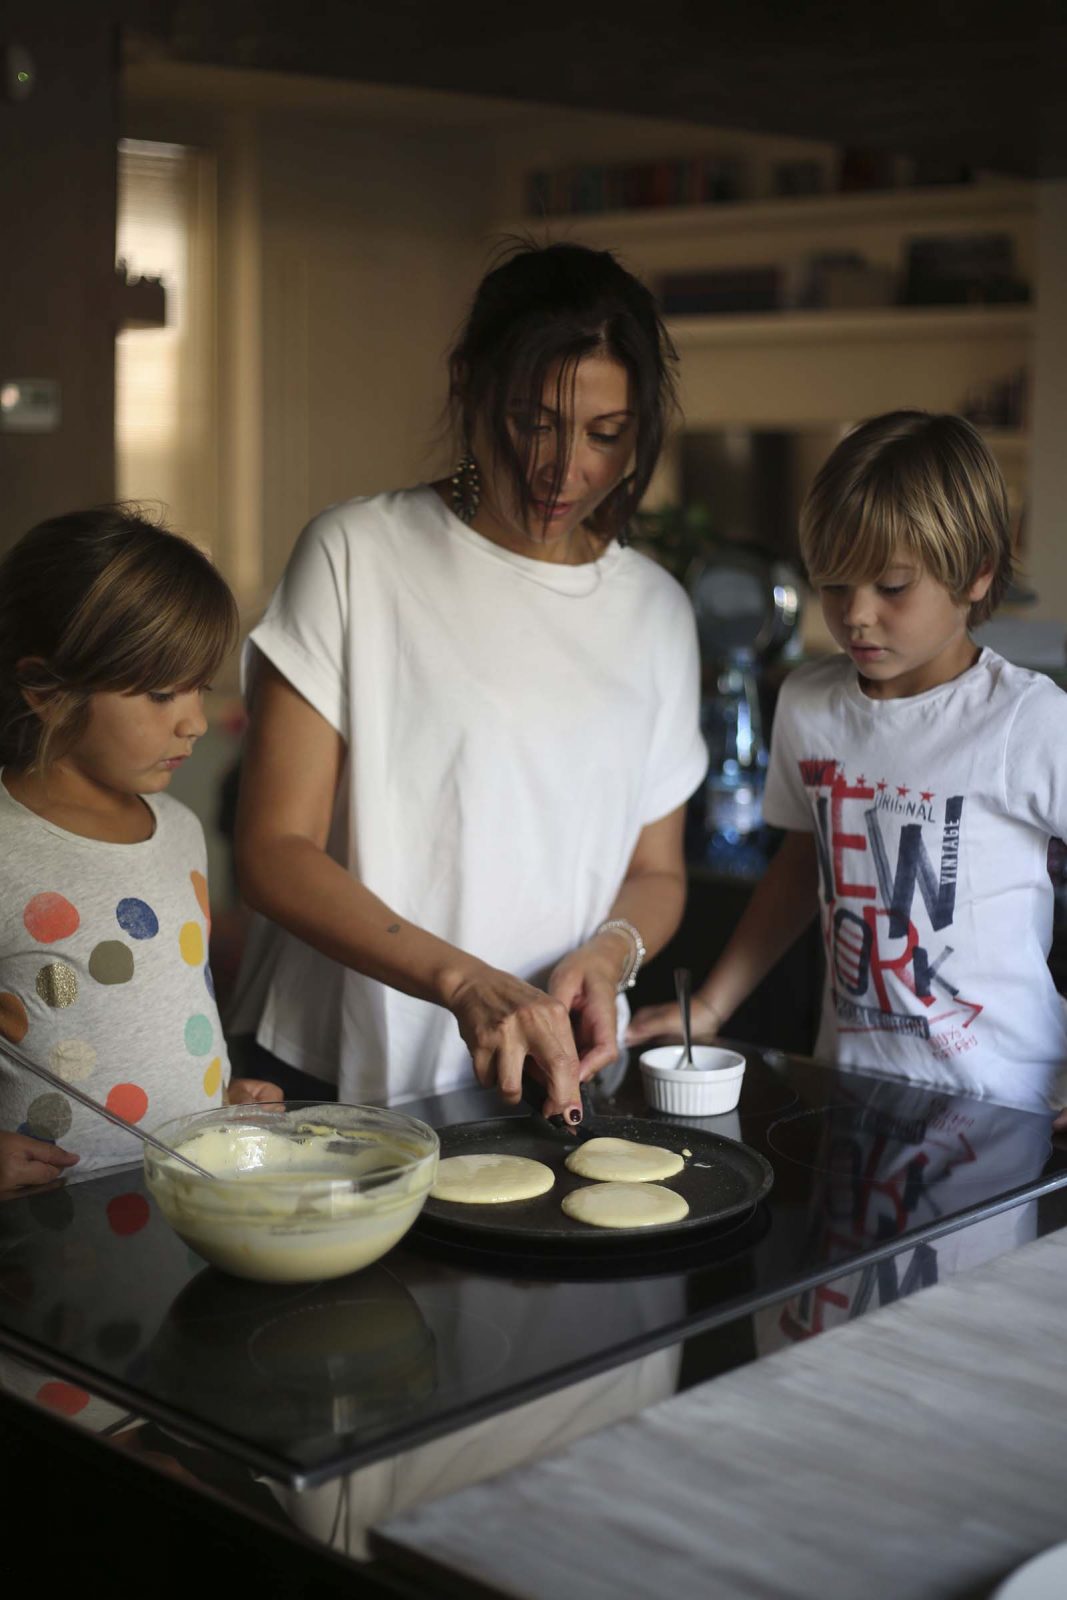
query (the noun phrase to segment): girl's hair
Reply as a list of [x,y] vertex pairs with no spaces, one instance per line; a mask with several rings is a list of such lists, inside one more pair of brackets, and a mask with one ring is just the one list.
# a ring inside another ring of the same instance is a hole
[[[485,424],[494,460],[505,469],[524,518],[530,515],[532,500],[529,478],[535,446],[533,435],[520,435],[517,443],[508,425],[513,408],[540,408],[549,372],[556,366],[554,409],[562,420],[572,411],[576,367],[583,357],[600,353],[621,362],[629,375],[636,426],[635,466],[598,507],[589,525],[606,537],[622,535],[651,478],[675,402],[676,353],[648,289],[621,266],[614,254],[564,242],[542,247],[520,239],[505,247],[504,256],[479,285],[464,326],[450,356],[450,405],[461,437],[467,445],[479,420]],[[567,469],[565,434],[561,427],[552,494],[557,495]]]
[[[90,696],[99,690],[137,693],[165,689],[187,689],[206,683],[237,639],[238,619],[233,595],[213,565],[192,543],[146,520],[137,507],[116,505],[69,513],[42,522],[20,539],[0,563],[0,763],[44,771],[77,742],[88,721]],[[27,692],[37,700],[36,710],[28,704]]]
[[833,451],[817,475],[800,510],[800,548],[812,582],[876,580],[889,566],[895,555],[904,549],[959,602],[983,572],[993,572],[987,595],[970,606],[968,626],[986,621],[1004,596],[1014,571],[1010,518],[1004,482],[996,462],[977,430],[960,416],[906,410],[878,416],[857,426]]

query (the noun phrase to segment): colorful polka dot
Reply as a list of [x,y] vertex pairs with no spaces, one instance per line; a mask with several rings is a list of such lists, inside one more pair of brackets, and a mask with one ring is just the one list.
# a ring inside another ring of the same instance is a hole
[[107,1096],[106,1107],[127,1122],[136,1123],[142,1119],[148,1108],[148,1096],[140,1086],[129,1083],[121,1083],[112,1087]]
[[189,966],[199,966],[204,960],[205,955],[203,934],[200,923],[189,921],[180,929],[179,944],[182,957]]
[[59,1041],[52,1049],[50,1057],[50,1067],[53,1072],[67,1082],[80,1082],[91,1076],[97,1061],[97,1050],[87,1041],[74,1038]]
[[94,947],[89,959],[89,973],[101,985],[113,985],[126,983],[132,978],[134,970],[133,954],[129,947],[120,941],[103,941]]
[[0,1036],[17,1044],[21,1042],[28,1031],[29,1021],[26,1009],[22,1001],[14,994],[3,992],[0,995]]
[[113,1233],[120,1237],[128,1237],[140,1231],[149,1222],[151,1212],[148,1202],[142,1194],[132,1192],[117,1196],[108,1203],[106,1210],[108,1222]]
[[213,1001],[216,997],[215,985],[211,968],[209,964],[205,964],[204,971],[204,977],[206,988]]
[[52,1380],[42,1385],[35,1397],[40,1404],[67,1417],[73,1417],[82,1411],[89,1404],[90,1396],[86,1391],[72,1384],[57,1380]]
[[64,1008],[74,1003],[77,997],[78,989],[76,974],[66,963],[50,963],[38,971],[35,981],[35,989],[42,1002],[53,1008]]
[[203,1079],[203,1085],[205,1093],[208,1097],[213,1097],[218,1093],[221,1083],[221,1058],[214,1058],[205,1072]]
[[184,1031],[185,1046],[191,1055],[200,1056],[208,1054],[212,1047],[214,1036],[213,1028],[208,1018],[202,1014],[195,1014],[188,1019]]
[[46,892],[35,895],[26,905],[23,912],[23,922],[31,937],[41,943],[49,944],[70,936],[76,931],[80,923],[80,917],[76,908],[64,897],[58,893]]
[[159,922],[156,913],[145,901],[135,898],[124,898],[118,902],[116,909],[116,920],[124,932],[132,938],[139,940],[154,938],[159,932]]
[[199,906],[205,917],[210,917],[210,906],[207,881],[203,873],[195,870],[190,873],[190,880]]
[[70,1129],[73,1119],[71,1103],[63,1096],[57,1093],[49,1093],[35,1098],[29,1106],[22,1126],[30,1136],[53,1142],[63,1137]]

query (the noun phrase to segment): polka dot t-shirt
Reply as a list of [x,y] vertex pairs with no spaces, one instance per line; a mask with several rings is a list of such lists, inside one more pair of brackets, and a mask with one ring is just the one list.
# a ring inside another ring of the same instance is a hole
[[[0,1039],[10,1039],[59,1077],[100,1101],[125,1120],[152,1130],[169,1118],[218,1105],[229,1070],[207,959],[209,919],[205,843],[199,822],[185,806],[167,796],[145,797],[157,820],[153,837],[139,844],[114,844],[82,838],[53,825],[14,801],[0,780]],[[141,1156],[137,1140],[0,1056],[0,1128],[56,1142],[83,1158],[71,1176]]]

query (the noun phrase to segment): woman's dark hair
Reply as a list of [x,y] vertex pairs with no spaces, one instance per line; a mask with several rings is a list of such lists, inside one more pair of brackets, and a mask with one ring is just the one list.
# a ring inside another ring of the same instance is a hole
[[[522,239],[507,247],[504,258],[479,284],[466,322],[450,356],[450,403],[464,442],[470,440],[477,421],[483,421],[494,457],[510,477],[518,507],[528,518],[532,501],[529,476],[536,441],[528,435],[515,439],[507,423],[513,407],[540,408],[549,372],[556,366],[555,412],[564,418],[572,408],[575,371],[583,357],[600,353],[621,362],[629,375],[636,426],[634,468],[599,506],[589,524],[606,538],[623,534],[650,481],[675,401],[676,353],[649,292],[611,253],[565,242],[541,247]],[[566,445],[556,453],[554,495],[558,493],[567,469]]]
[[0,763],[43,771],[77,741],[87,724],[90,695],[100,691],[139,693],[164,689],[187,689],[207,683],[236,640],[239,619],[232,594],[211,561],[189,541],[147,520],[135,506],[115,505],[74,512],[42,522],[21,538],[0,562]]

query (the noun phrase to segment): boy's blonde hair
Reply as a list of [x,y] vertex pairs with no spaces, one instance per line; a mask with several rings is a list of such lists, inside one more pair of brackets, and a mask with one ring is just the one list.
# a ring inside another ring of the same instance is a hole
[[834,450],[815,477],[800,514],[800,548],[812,583],[874,581],[903,550],[960,602],[982,573],[993,573],[987,595],[970,605],[968,627],[987,621],[1003,597],[1014,572],[1009,511],[1003,478],[992,454],[976,429],[959,416],[908,410],[881,415],[858,425]]
[[0,764],[44,772],[76,743],[88,723],[90,695],[101,690],[134,693],[201,686],[208,681],[237,639],[237,608],[225,581],[206,557],[188,541],[147,520],[136,507],[117,505],[70,513],[39,524],[17,542],[0,563]]

